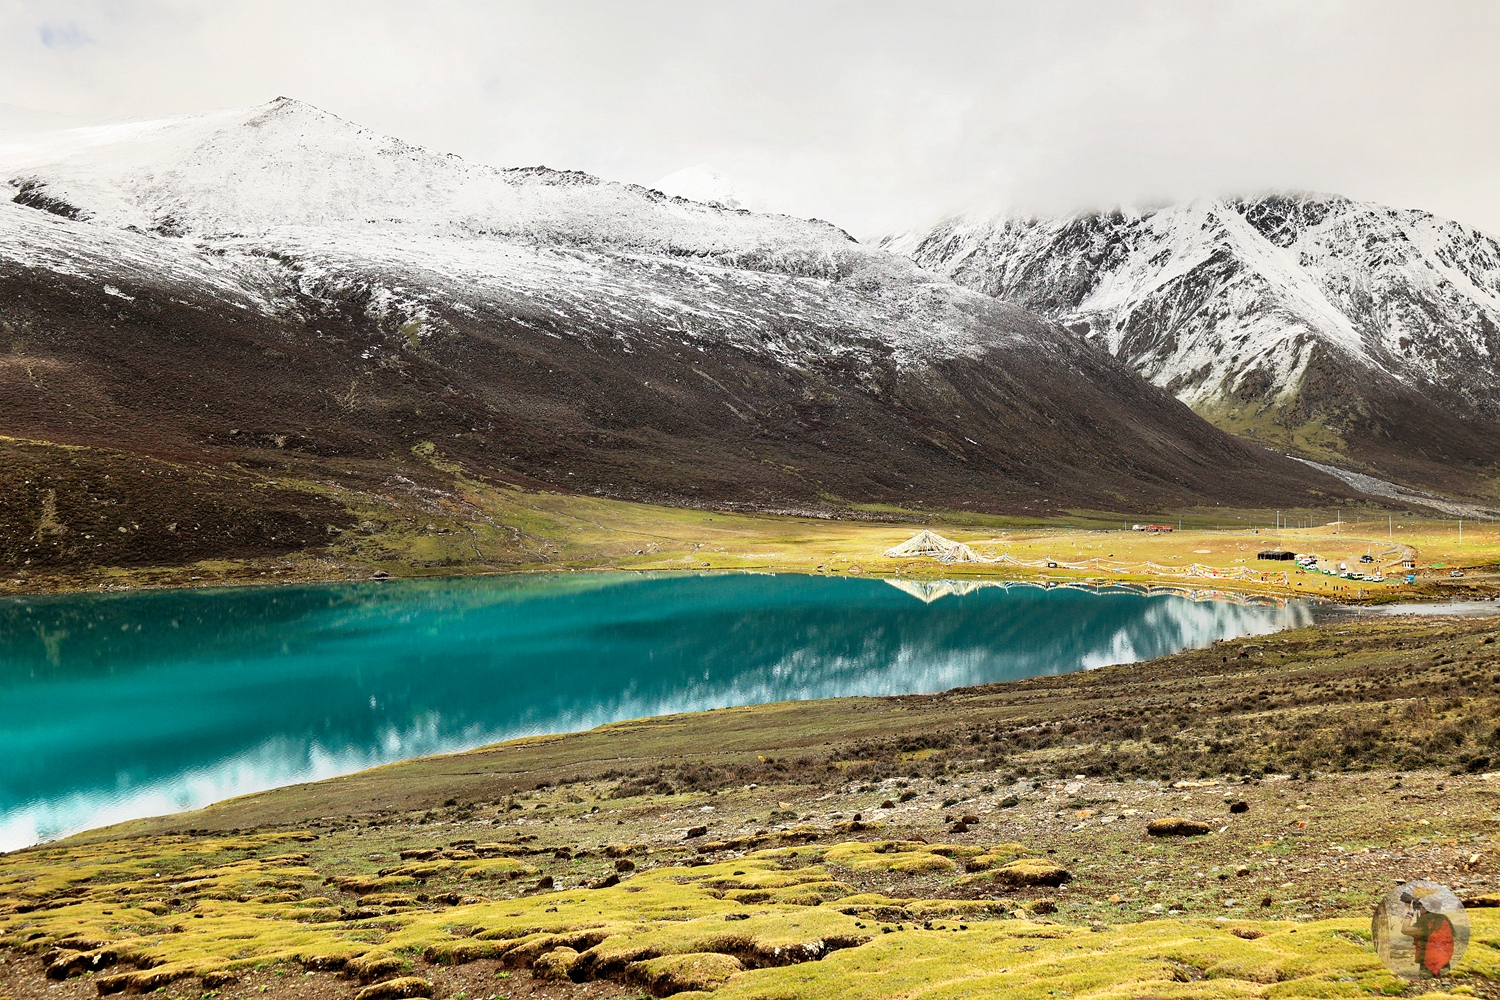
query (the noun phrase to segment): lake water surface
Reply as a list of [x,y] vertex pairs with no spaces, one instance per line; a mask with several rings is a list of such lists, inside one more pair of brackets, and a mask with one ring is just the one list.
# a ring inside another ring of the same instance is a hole
[[194,808],[226,797],[528,734],[577,730],[627,718],[792,699],[927,692],[1150,658],[1225,638],[1308,624],[1313,616],[1307,604],[1275,606],[1018,586],[973,589],[806,575],[574,575],[0,599],[0,851],[123,819]]

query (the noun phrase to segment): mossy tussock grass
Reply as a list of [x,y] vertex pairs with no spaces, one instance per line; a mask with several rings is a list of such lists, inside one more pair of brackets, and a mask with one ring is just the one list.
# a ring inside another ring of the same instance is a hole
[[[210,990],[251,969],[282,961],[364,982],[409,975],[418,962],[446,965],[485,960],[569,981],[609,979],[648,987],[660,995],[698,989],[722,998],[1022,996],[1316,997],[1394,995],[1407,992],[1365,946],[1368,924],[1356,918],[1310,922],[1170,919],[1120,926],[1077,927],[1042,922],[1008,900],[919,900],[855,892],[832,876],[829,866],[899,870],[902,862],[1010,856],[1016,844],[990,848],[909,842],[855,842],[765,850],[720,863],[653,867],[598,890],[582,887],[429,907],[387,896],[372,913],[370,892],[340,906],[321,894],[340,881],[313,868],[301,844],[309,835],[281,833],[224,838],[141,838],[23,851],[0,860],[0,944],[44,960],[54,978],[91,974],[99,992],[150,991],[195,976]],[[1459,972],[1480,982],[1500,977],[1500,911],[1475,911],[1474,944]]]

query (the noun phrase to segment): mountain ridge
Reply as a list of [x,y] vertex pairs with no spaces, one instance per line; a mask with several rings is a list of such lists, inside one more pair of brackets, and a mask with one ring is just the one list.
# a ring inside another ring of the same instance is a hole
[[[1201,505],[1292,506],[1352,492],[1340,481],[1219,432],[1078,335],[1020,308],[949,282],[824,223],[718,208],[568,171],[486,168],[425,151],[289,100],[249,109],[0,144],[0,181],[15,193],[0,209],[0,434],[300,476],[348,475],[349,462],[385,476],[421,445],[471,474],[523,486],[661,504],[846,513],[863,505],[1041,513],[1079,507],[1132,510]],[[42,538],[40,492],[16,525],[21,537]]]
[[1199,201],[1140,212],[1089,213],[1038,219],[1007,217],[954,218],[929,229],[884,240],[881,245],[963,285],[1037,311],[1084,335],[1224,428],[1313,457],[1456,486],[1450,465],[1466,466],[1473,477],[1491,471],[1500,459],[1493,441],[1500,393],[1500,240],[1420,210],[1400,210],[1332,195],[1297,194]]
[[[833,224],[768,213],[752,213],[671,196],[637,185],[607,181],[583,172],[541,166],[497,168],[429,150],[368,129],[292,98],[251,108],[15,137],[0,143],[0,167],[14,190],[31,183],[27,197],[48,197],[99,224],[171,236],[228,237],[264,235],[285,226],[414,225],[462,236],[485,235],[535,236],[667,250],[675,238],[694,251],[725,252],[776,239],[788,227],[824,254],[857,242]],[[574,189],[574,197],[546,198],[548,189]],[[631,215],[650,205],[650,228]],[[595,189],[593,198],[576,198],[578,188]]]

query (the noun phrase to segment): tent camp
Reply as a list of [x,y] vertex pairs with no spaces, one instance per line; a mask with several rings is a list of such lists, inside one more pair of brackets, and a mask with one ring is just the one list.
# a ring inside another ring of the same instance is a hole
[[934,558],[944,563],[985,561],[965,544],[950,540],[929,530],[925,529],[906,541],[887,550],[884,555],[889,558],[906,558],[923,557]]

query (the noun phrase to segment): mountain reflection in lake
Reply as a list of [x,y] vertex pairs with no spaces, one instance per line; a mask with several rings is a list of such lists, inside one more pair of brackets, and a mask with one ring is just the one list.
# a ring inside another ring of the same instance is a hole
[[627,718],[781,700],[927,692],[1144,659],[1234,636],[1261,634],[1312,621],[1306,605],[1270,606],[1132,594],[953,585],[779,575],[579,575],[0,599],[0,851],[123,819],[192,808],[235,795],[527,734],[577,730]]

